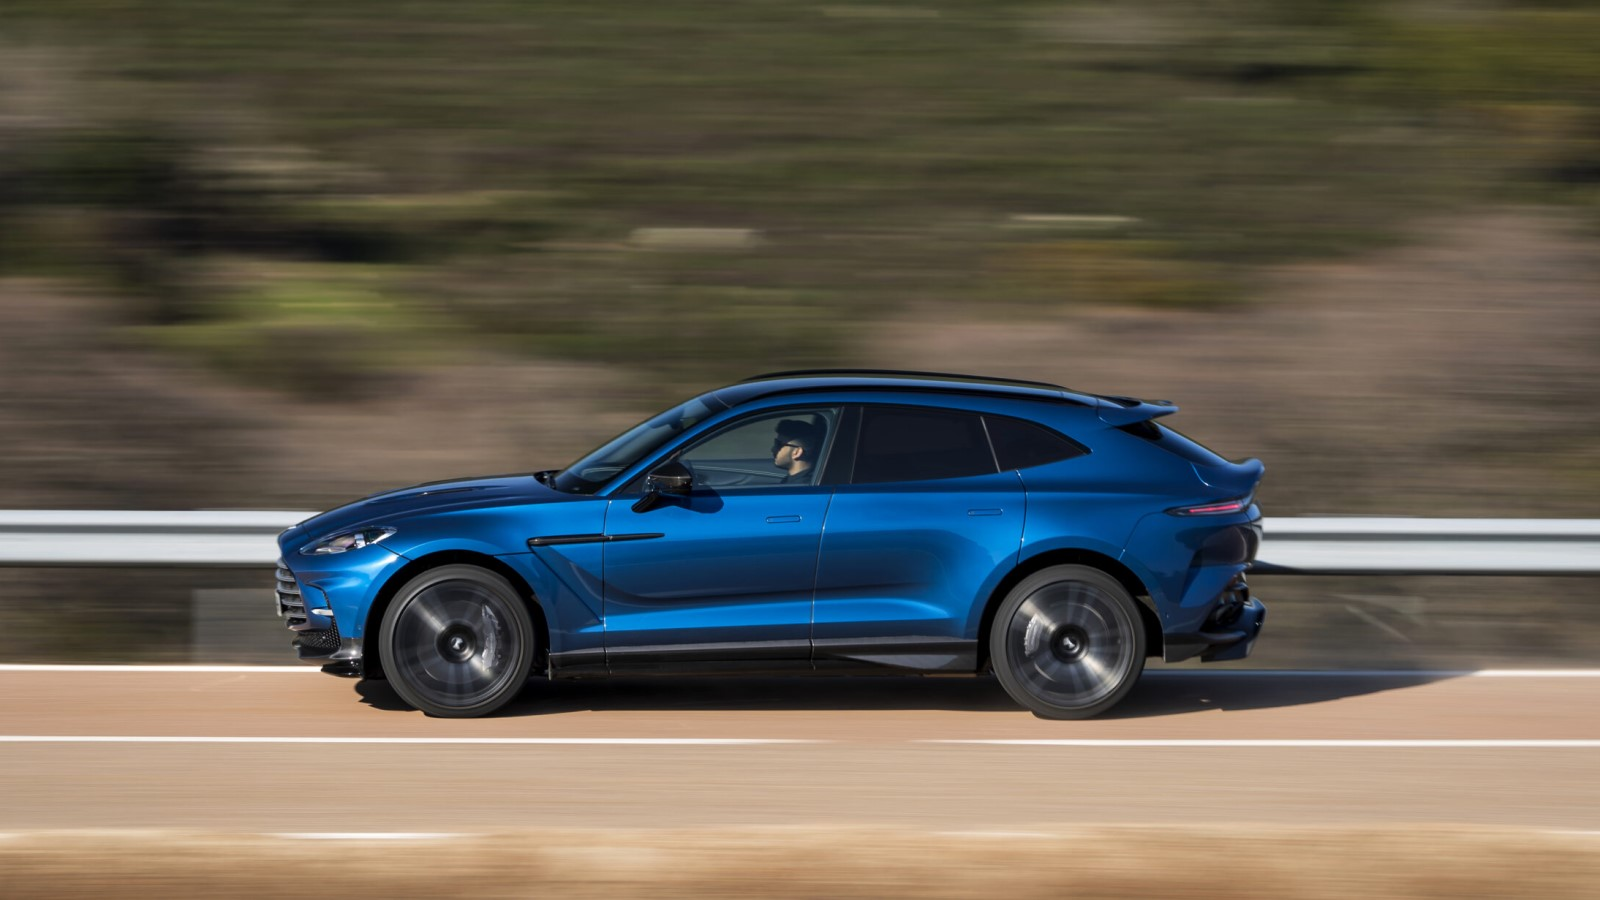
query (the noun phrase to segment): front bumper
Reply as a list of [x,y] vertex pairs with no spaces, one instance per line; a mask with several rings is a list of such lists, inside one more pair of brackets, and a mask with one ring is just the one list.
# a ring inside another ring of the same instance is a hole
[[344,677],[352,677],[359,678],[365,675],[363,656],[362,639],[345,637],[340,640],[340,647],[327,657],[311,657],[305,653],[304,648],[300,648],[300,659],[313,659],[323,662],[322,671],[326,673]]
[[1259,598],[1248,596],[1240,606],[1238,614],[1224,629],[1165,635],[1163,647],[1163,659],[1167,662],[1176,662],[1199,656],[1202,662],[1214,662],[1243,659],[1249,655],[1262,629],[1266,612],[1265,606]]
[[361,638],[343,635],[323,593],[301,585],[296,576],[281,559],[278,564],[275,595],[277,613],[294,636],[291,642],[300,660],[323,663],[323,671],[338,675],[359,677],[363,674]]

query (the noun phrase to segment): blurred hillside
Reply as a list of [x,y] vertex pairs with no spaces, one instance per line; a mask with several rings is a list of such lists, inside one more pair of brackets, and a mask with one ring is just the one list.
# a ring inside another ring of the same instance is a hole
[[1083,389],[1172,398],[1187,409],[1174,424],[1229,455],[1265,458],[1267,511],[1592,516],[1600,505],[1599,424],[1585,406],[1599,380],[1600,4],[1567,2],[897,3],[497,2],[6,0],[0,17],[0,507],[315,507],[382,487],[457,474],[553,467],[671,399],[757,372],[807,365],[909,366],[1057,380]]

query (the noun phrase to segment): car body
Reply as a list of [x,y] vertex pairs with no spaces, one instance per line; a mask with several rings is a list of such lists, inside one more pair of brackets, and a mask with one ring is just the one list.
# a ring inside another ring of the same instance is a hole
[[1262,533],[1254,493],[1264,468],[1257,459],[1231,463],[1154,420],[1177,411],[1171,403],[1089,394],[1041,383],[930,373],[816,370],[766,375],[702,394],[631,429],[564,470],[438,482],[382,493],[310,518],[281,533],[277,600],[301,657],[337,674],[389,679],[402,699],[432,715],[469,716],[489,713],[516,695],[533,672],[554,678],[635,673],[861,670],[978,674],[992,669],[1011,696],[1041,716],[1080,719],[1118,703],[1139,677],[1146,658],[1224,660],[1246,657],[1260,631],[1265,609],[1244,581]]

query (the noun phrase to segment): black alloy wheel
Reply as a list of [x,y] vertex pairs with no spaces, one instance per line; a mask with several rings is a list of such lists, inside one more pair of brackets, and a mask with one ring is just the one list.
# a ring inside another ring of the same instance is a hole
[[508,581],[496,573],[471,565],[448,565],[424,572],[405,585],[385,612],[379,633],[385,669],[396,692],[409,704],[430,715],[442,717],[472,717],[486,715],[517,696],[527,680],[535,653],[536,633],[526,605]]
[[1022,580],[998,607],[990,632],[990,652],[994,671],[1009,695],[1042,718],[1079,719],[1093,717],[1120,702],[1143,672],[1146,648],[1144,626],[1135,601],[1116,579],[1096,568],[1069,565],[1046,568]]

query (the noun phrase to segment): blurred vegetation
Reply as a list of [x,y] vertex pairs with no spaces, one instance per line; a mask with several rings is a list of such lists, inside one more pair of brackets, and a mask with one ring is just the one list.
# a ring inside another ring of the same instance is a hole
[[[19,287],[0,329],[0,427],[9,504],[96,507],[313,506],[486,458],[552,465],[670,398],[758,371],[874,359],[891,321],[903,328],[925,309],[1027,328],[1058,310],[1132,306],[1140,313],[1115,350],[1179,349],[1197,339],[1173,311],[1250,309],[1271,266],[1385,248],[1426,221],[1503,204],[1558,205],[1600,223],[1600,3],[1592,0],[1232,0],[779,2],[414,0],[3,0],[0,4],[0,277]],[[1595,419],[1579,415],[1594,389],[1581,277],[1542,307],[1555,326],[1510,327],[1540,279],[1559,280],[1539,253],[1511,254],[1501,316],[1465,323],[1451,296],[1418,297],[1415,318],[1375,320],[1398,334],[1363,356],[1364,321],[1292,320],[1280,329],[1327,330],[1337,353],[1260,369],[1247,344],[1234,351],[1211,415],[1179,423],[1222,449],[1266,457],[1271,512],[1593,514]],[[1335,587],[1296,580],[1262,592],[1285,600],[1259,663],[1584,657],[1592,629],[1567,628],[1586,592],[1556,583],[1433,582],[1394,598],[1383,584]],[[8,658],[184,658],[188,633],[143,611],[215,576],[62,571],[21,575],[4,591]],[[507,356],[519,364],[437,379],[422,410],[397,375]],[[1376,302],[1409,307],[1407,270],[1390,266]],[[1277,296],[1334,306],[1372,281]],[[269,394],[217,390],[173,358]],[[1174,352],[1161,382],[1216,361]],[[461,434],[412,442],[406,430],[444,421]],[[1511,614],[1506,595],[1533,597],[1549,615]],[[1059,360],[1059,348],[1038,343],[1016,367]],[[363,401],[312,410],[274,395]],[[565,382],[526,362],[571,360]],[[1376,366],[1385,353],[1411,360],[1403,377]],[[1506,237],[1498,232],[1453,252],[1469,255]],[[1427,352],[1428,342],[1462,344],[1451,356]],[[1572,268],[1582,248],[1548,257]],[[567,389],[567,407],[536,402]],[[478,416],[438,417],[452,403]]]
[[383,371],[481,348],[640,366],[666,381],[709,381],[765,369],[834,362],[862,326],[911,302],[1210,307],[1247,301],[1250,272],[1267,263],[1360,250],[1393,238],[1406,219],[1486,201],[1547,201],[1600,211],[1600,8],[1589,2],[1167,2],[885,2],[845,4],[457,0],[450,5],[368,0],[9,0],[0,7],[0,273],[86,277],[122,296],[129,340],[186,355],[240,379],[314,397],[336,382],[348,393]]

